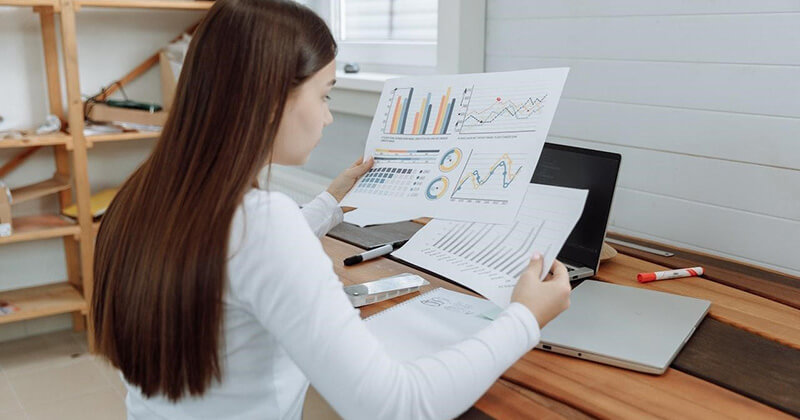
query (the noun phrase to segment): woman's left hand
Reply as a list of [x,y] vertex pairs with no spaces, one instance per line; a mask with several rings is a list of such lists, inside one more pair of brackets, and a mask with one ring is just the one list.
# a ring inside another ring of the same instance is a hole
[[371,157],[365,161],[362,156],[355,163],[345,170],[335,178],[327,189],[327,190],[339,203],[354,185],[356,181],[372,167],[374,163],[374,159]]

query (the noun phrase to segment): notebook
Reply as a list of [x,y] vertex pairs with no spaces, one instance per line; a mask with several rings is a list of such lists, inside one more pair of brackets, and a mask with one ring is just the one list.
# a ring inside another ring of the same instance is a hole
[[[111,188],[92,195],[90,198],[90,205],[92,216],[97,217],[102,216],[105,212],[118,191],[118,188]],[[61,214],[74,218],[78,218],[77,209],[77,205],[73,204],[63,209]]]
[[369,330],[381,341],[388,352],[394,357],[403,361],[413,360],[421,356],[425,356],[466,339],[490,324],[491,320],[481,315],[485,313],[496,310],[497,306],[488,300],[441,288],[436,288],[367,318],[366,323]]

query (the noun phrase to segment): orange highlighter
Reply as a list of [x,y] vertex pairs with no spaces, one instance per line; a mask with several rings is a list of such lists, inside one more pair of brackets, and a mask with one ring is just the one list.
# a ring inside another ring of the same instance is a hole
[[704,271],[703,267],[695,267],[691,268],[679,269],[665,271],[646,273],[638,273],[637,278],[638,282],[642,283],[646,283],[659,280],[664,280],[687,277],[698,276],[703,275]]

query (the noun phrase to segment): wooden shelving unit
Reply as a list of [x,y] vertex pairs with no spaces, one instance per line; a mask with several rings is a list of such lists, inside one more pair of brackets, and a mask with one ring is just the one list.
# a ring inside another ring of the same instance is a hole
[[69,189],[70,185],[69,179],[56,173],[55,177],[37,183],[16,188],[11,190],[12,196],[14,200],[14,204],[16,204]]
[[48,239],[71,236],[76,240],[80,232],[80,227],[76,224],[59,215],[37,215],[29,216],[15,217],[12,222],[13,228],[13,235],[5,237],[0,237],[0,244],[4,244],[36,240]]
[[159,136],[161,132],[148,132],[139,131],[135,132],[126,132],[118,133],[100,134],[87,136],[87,139],[91,144],[103,142],[125,141],[132,140],[138,140],[142,139],[155,138]]
[[81,293],[71,284],[64,282],[49,285],[19,289],[0,293],[0,300],[11,302],[20,309],[13,313],[0,317],[0,324],[66,313],[80,312],[85,315],[87,311],[87,306]]
[[18,139],[8,139],[0,140],[0,148],[16,148],[42,146],[64,146],[68,149],[72,149],[72,136],[64,133],[58,133],[54,134],[37,136],[29,136]]
[[[113,8],[179,10],[206,10],[213,5],[212,1],[164,0],[0,0],[0,6],[30,7],[40,18],[50,113],[59,117],[68,130],[55,134],[27,136],[19,139],[0,140],[0,149],[18,148],[22,151],[0,169],[0,176],[17,166],[31,155],[34,150],[43,147],[53,147],[56,171],[50,179],[38,180],[12,190],[13,204],[35,199],[51,194],[58,194],[60,211],[74,203],[77,207],[78,216],[76,221],[56,214],[21,217],[12,217],[12,236],[0,237],[0,245],[29,241],[62,238],[67,268],[67,282],[0,292],[0,300],[10,302],[20,310],[0,317],[0,324],[72,312],[74,328],[79,331],[87,327],[86,318],[93,290],[93,266],[94,240],[100,223],[93,220],[90,205],[90,185],[88,175],[88,150],[96,143],[135,140],[158,137],[159,132],[127,132],[84,136],[83,104],[80,93],[75,13],[83,8]],[[63,107],[62,75],[64,80],[67,108]],[[56,30],[60,30],[61,64],[59,60],[59,45]],[[155,62],[151,56],[141,67]],[[88,343],[93,346],[91,333]]]
[[83,0],[75,0],[75,5],[79,7],[121,8],[140,9],[157,9],[180,10],[207,10],[213,5],[214,1],[197,1],[175,0]]
[[56,7],[60,6],[60,0],[0,0],[0,6],[12,6],[35,7]]

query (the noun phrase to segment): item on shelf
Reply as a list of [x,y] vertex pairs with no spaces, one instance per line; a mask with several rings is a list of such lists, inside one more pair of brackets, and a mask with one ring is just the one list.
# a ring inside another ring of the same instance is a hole
[[13,233],[12,228],[12,222],[11,209],[12,197],[9,189],[3,181],[0,181],[0,237],[10,236]]
[[121,100],[107,99],[103,104],[113,107],[146,111],[152,113],[157,112],[162,110],[161,105],[157,104],[131,100],[127,99]]
[[120,127],[125,131],[143,131],[158,132],[162,130],[162,126],[158,125],[153,125],[141,124],[126,122],[119,122],[116,124]]
[[182,66],[182,62],[176,62],[171,59],[166,51],[159,52],[161,86],[164,108],[168,111],[171,107],[174,97],[179,73]]
[[[93,217],[99,217],[103,215],[119,189],[117,188],[112,188],[110,189],[106,189],[92,195],[90,199],[90,203],[91,213]],[[67,207],[62,210],[62,214],[69,217],[74,218],[78,218],[77,206],[74,204]]]
[[118,133],[125,132],[123,128],[113,124],[97,123],[86,123],[84,127],[84,135],[86,136],[102,134],[114,133]]
[[20,139],[28,135],[28,132],[24,130],[7,130],[3,131],[0,131],[0,141],[4,140],[9,139],[13,140]]
[[95,122],[130,123],[160,127],[164,125],[167,115],[166,111],[160,111],[152,112],[145,110],[127,108],[111,106],[101,102],[87,104],[89,109],[87,115],[89,120]]
[[46,118],[46,122],[38,127],[35,131],[36,135],[48,134],[58,132],[61,128],[61,121],[58,116],[52,114],[48,114]]
[[[101,92],[87,99],[84,103],[84,118],[93,123],[130,123],[162,127],[166,120],[167,113],[159,104],[148,103],[129,99],[123,87],[123,81],[116,81],[110,86],[102,89]],[[118,88],[124,99],[109,99],[108,96],[113,88]]]
[[18,307],[14,305],[9,302],[0,300],[0,316],[6,315],[12,313],[16,312],[20,309]]
[[162,51],[162,52],[166,54],[170,62],[177,66],[173,68],[175,76],[179,74],[193,36],[187,33],[183,33],[179,38],[169,43]]
[[159,60],[161,79],[162,96],[165,110],[169,110],[172,104],[177,83],[192,36],[184,33],[179,39],[167,45],[159,54]]
[[52,114],[48,114],[45,121],[34,130],[22,129],[13,129],[0,131],[0,140],[10,139],[17,140],[28,136],[35,135],[51,134],[57,132],[61,129],[61,122],[59,118]]

